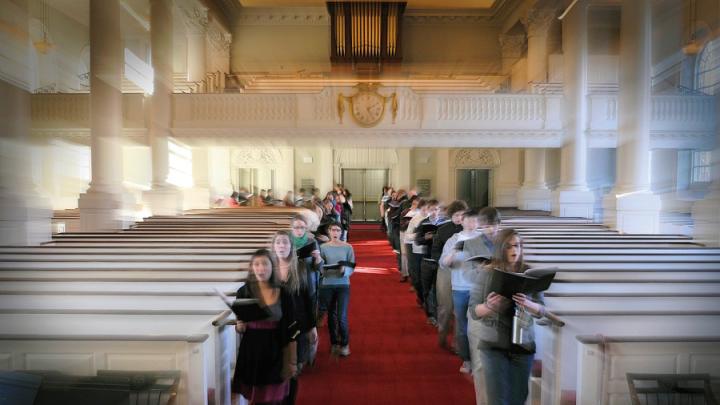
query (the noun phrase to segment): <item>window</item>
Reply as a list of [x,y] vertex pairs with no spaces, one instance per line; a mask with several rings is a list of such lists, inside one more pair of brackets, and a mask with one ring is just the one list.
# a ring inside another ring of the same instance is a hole
[[698,56],[696,76],[697,90],[708,95],[715,95],[720,89],[720,36],[708,42]]
[[694,151],[692,155],[691,180],[691,183],[701,183],[710,182],[711,178],[711,152],[707,151]]
[[192,159],[192,153],[190,149],[172,140],[168,140],[169,158],[169,171],[167,181],[171,184],[181,187],[193,187]]

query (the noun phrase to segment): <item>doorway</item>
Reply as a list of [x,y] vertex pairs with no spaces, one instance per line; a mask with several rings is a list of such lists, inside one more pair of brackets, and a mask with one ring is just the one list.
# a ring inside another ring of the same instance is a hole
[[388,169],[342,169],[342,185],[352,193],[353,206],[352,221],[379,221],[379,208],[378,204],[382,193],[382,187],[388,184]]
[[466,201],[468,206],[481,208],[489,205],[490,175],[490,169],[457,169],[456,182],[456,192],[457,198]]

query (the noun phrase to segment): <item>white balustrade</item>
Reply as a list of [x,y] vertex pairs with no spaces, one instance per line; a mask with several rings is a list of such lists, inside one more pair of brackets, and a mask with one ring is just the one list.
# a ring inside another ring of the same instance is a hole
[[[32,128],[88,128],[90,123],[90,94],[36,94],[31,97]],[[124,128],[141,128],[146,126],[145,119],[145,96],[140,93],[124,93],[123,98],[123,112]]]
[[[534,147],[543,141],[549,148],[561,136],[563,117],[563,96],[555,94],[482,94],[476,95],[456,94],[416,93],[406,88],[391,89],[398,94],[398,108],[394,124],[392,118],[392,106],[387,102],[385,116],[375,129],[383,131],[396,131],[421,135],[426,132],[448,131],[504,137],[504,131],[515,140],[529,139]],[[320,129],[339,135],[362,129],[350,117],[350,105],[346,102],[343,123],[338,118],[338,93],[352,94],[352,89],[326,88],[321,93],[277,94],[173,94],[174,109],[173,126],[178,132],[177,136],[194,136],[195,127],[204,129],[198,135],[207,136],[205,128],[233,133],[239,129],[245,130],[274,128],[289,130],[299,136],[306,135]],[[703,148],[715,138],[715,99],[708,96],[657,95],[652,97],[651,135],[654,148]],[[46,130],[51,128],[81,130],[89,127],[90,99],[88,94],[38,94],[32,96],[32,125],[34,129]],[[594,94],[588,96],[588,128],[591,147],[615,147],[619,107],[617,94]],[[145,95],[126,93],[123,97],[124,128],[143,129],[147,126]],[[383,95],[390,94],[387,88]]]

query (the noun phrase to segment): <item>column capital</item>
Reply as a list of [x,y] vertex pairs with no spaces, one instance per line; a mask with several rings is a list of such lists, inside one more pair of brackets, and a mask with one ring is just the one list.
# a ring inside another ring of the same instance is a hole
[[525,50],[527,42],[527,37],[523,34],[503,34],[499,36],[499,40],[501,49],[502,58],[520,58]]
[[209,21],[207,8],[197,6],[191,7],[187,7],[179,6],[180,10],[182,11],[183,19],[188,34],[203,35],[206,33]]
[[552,24],[556,19],[559,9],[556,1],[543,1],[528,10],[528,11],[521,19],[521,23],[526,27],[527,37],[546,36]]
[[213,47],[217,50],[224,51],[228,51],[230,50],[232,35],[226,32],[215,24],[209,24],[207,31],[208,38]]

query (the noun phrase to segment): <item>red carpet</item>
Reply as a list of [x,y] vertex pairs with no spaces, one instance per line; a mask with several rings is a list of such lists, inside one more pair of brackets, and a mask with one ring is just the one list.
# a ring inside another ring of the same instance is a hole
[[435,403],[474,404],[474,393],[471,378],[458,372],[461,362],[457,357],[442,350],[437,346],[437,334],[435,328],[426,323],[424,313],[415,303],[415,294],[408,291],[409,283],[400,283],[394,253],[376,224],[359,224],[353,226],[350,237],[356,253],[357,268],[351,279],[351,299],[349,316],[351,356],[338,359],[330,356],[328,330],[326,326],[319,329],[320,347],[314,368],[307,368],[301,377],[298,403],[303,405],[328,404],[348,405],[353,404],[431,404]]

